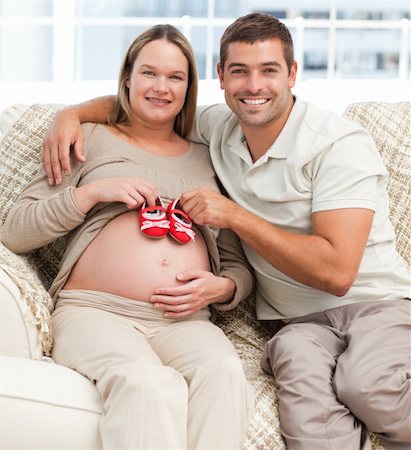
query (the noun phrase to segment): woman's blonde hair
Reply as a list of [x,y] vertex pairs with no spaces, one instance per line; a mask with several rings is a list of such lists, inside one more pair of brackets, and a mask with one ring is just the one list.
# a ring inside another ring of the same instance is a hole
[[127,123],[131,118],[131,108],[129,98],[129,89],[125,83],[130,79],[134,63],[139,53],[144,46],[150,42],[163,39],[177,46],[183,53],[187,59],[189,67],[188,80],[188,85],[184,104],[175,121],[174,129],[181,137],[186,137],[191,129],[194,123],[197,100],[198,84],[198,76],[196,62],[193,50],[189,42],[179,30],[173,26],[168,24],[160,24],[152,27],[140,34],[133,42],[128,49],[123,60],[120,70],[117,96],[115,100],[113,108],[108,118],[108,123],[113,126]]

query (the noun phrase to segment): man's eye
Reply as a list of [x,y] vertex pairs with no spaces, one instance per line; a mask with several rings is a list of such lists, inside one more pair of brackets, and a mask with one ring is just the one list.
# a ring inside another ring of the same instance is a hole
[[231,73],[234,74],[240,74],[244,73],[244,70],[242,69],[233,69]]

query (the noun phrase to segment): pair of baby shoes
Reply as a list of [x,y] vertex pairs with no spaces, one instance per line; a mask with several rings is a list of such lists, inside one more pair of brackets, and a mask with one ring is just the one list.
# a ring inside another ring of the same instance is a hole
[[160,197],[157,197],[155,206],[146,206],[146,203],[143,204],[139,212],[139,221],[141,231],[150,238],[161,238],[168,234],[180,243],[185,244],[192,240],[194,241],[195,233],[192,229],[192,220],[182,209],[178,199],[171,201],[166,210]]

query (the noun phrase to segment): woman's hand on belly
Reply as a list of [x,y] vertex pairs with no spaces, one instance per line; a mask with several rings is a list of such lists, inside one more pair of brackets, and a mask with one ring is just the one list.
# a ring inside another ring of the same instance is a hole
[[228,278],[216,276],[209,271],[201,270],[189,270],[177,275],[177,279],[185,284],[178,286],[159,288],[156,289],[150,299],[155,307],[165,312],[165,317],[173,318],[184,317],[192,314],[204,308],[213,303],[223,303],[232,299],[235,291],[235,285],[234,281]]

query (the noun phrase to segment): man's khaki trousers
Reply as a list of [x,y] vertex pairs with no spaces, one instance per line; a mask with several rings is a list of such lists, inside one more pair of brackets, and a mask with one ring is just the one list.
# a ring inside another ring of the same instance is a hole
[[262,361],[263,369],[274,374],[278,387],[281,428],[287,444],[287,450],[355,450],[372,448],[366,430],[376,432],[388,449],[402,450],[411,449],[411,301],[406,300],[352,304],[296,319],[276,333],[266,346]]

